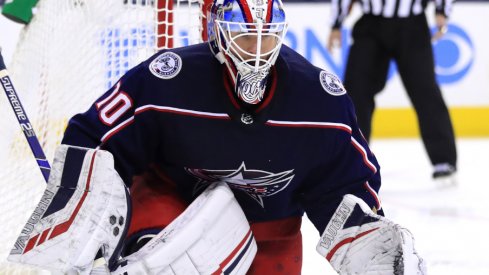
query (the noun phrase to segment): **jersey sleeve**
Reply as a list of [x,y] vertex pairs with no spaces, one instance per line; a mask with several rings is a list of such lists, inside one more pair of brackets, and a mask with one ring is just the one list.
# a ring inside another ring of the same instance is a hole
[[374,208],[382,215],[380,200],[377,194],[381,184],[380,171],[379,165],[357,125],[355,113],[353,106],[349,98],[346,94],[343,98],[346,106],[346,116],[352,131],[338,131],[335,144],[332,145],[333,148],[329,151],[325,161],[321,167],[316,168],[314,175],[310,178],[307,186],[301,195],[305,210],[308,217],[321,234],[324,230],[332,215],[345,194],[352,194],[364,200],[372,209]]
[[128,72],[109,90],[103,95],[84,113],[78,114],[70,119],[62,141],[63,144],[92,148],[97,148],[110,151],[114,158],[116,168],[126,185],[130,186],[132,176],[143,171],[149,164],[155,160],[154,149],[158,140],[158,130],[150,125],[156,125],[150,111],[140,115],[136,115],[145,101],[145,70],[141,64]]

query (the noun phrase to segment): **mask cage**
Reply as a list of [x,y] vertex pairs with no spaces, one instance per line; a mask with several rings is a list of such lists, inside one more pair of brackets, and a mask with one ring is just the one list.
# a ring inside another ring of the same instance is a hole
[[[222,51],[228,55],[233,61],[238,71],[245,72],[253,71],[254,72],[268,70],[275,62],[284,39],[287,28],[287,22],[273,23],[264,23],[260,22],[254,23],[246,23],[215,20],[217,31],[218,44]],[[248,51],[239,45],[243,43],[252,43],[257,45],[249,48],[256,49],[256,51]],[[263,49],[264,43],[269,43],[266,39],[273,39],[275,44],[270,47]]]

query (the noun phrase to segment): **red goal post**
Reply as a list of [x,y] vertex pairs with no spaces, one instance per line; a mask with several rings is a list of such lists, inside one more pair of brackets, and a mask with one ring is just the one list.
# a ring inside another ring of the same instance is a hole
[[[115,83],[124,73],[160,49],[177,47],[206,41],[205,11],[211,0],[176,0],[172,1],[150,0],[39,0],[34,10],[34,16],[21,32],[11,64],[7,64],[13,82],[49,161],[52,162],[55,147],[59,145],[68,120],[74,114],[86,111],[92,102]],[[40,270],[9,264],[6,259],[17,237],[43,192],[45,184],[39,169],[5,96],[0,96],[0,153],[0,224],[3,230],[0,236],[0,274],[47,274]]]
[[[178,47],[182,44],[175,43],[175,39],[189,39],[189,44],[193,44],[200,39],[203,41],[207,41],[207,28],[206,15],[208,7],[212,2],[211,0],[190,0],[173,2],[175,1],[163,1],[159,0],[157,6],[157,19],[158,23],[157,26],[158,40],[157,45],[158,49],[170,48],[174,48],[176,44]],[[190,19],[200,18],[200,25],[194,25],[199,23],[197,20],[191,23],[182,24],[184,23],[177,24],[168,22],[174,22],[175,16],[180,16],[174,12],[167,12],[172,10],[181,11],[191,10],[191,4],[197,4],[200,10],[195,9],[190,14]],[[195,33],[189,34],[189,38],[174,33],[175,25],[178,27],[185,26],[190,26]],[[182,7],[182,5],[190,5],[190,7]]]

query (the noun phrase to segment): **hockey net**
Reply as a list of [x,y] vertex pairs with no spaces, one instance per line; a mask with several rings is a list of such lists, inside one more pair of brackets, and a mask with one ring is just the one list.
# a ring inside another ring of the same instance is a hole
[[[208,0],[185,0],[166,1],[156,0],[40,0],[36,6],[34,18],[22,31],[16,50],[8,67],[13,82],[48,159],[51,163],[54,153],[54,149],[59,145],[68,120],[74,114],[86,111],[92,102],[116,82],[121,75],[140,62],[155,53],[158,49],[175,47],[198,43],[205,40],[204,7],[208,5]],[[2,230],[0,237],[0,274],[49,274],[48,272],[8,263],[6,259],[19,233],[44,191],[45,183],[42,176],[5,96],[0,96],[0,162],[2,169],[0,169],[0,226]]]

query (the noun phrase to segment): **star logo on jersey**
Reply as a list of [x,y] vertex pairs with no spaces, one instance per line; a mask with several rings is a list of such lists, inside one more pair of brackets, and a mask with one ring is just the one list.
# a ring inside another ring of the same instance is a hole
[[331,73],[329,73],[325,71],[321,71],[320,74],[320,82],[325,91],[332,95],[337,96],[343,95],[346,94],[346,90],[343,85],[340,79],[335,75]]
[[273,196],[286,188],[294,177],[293,170],[283,171],[285,172],[274,173],[261,170],[253,170],[247,169],[244,162],[235,170],[218,170],[194,169],[186,168],[186,171],[198,179],[198,183],[197,183],[194,191],[197,192],[202,189],[215,182],[225,182],[232,188],[244,192],[252,198],[263,208],[264,206],[263,198]]
[[164,79],[170,79],[176,76],[180,72],[182,65],[182,61],[179,55],[172,52],[165,52],[157,57],[150,63],[149,68],[152,74],[159,78]]

